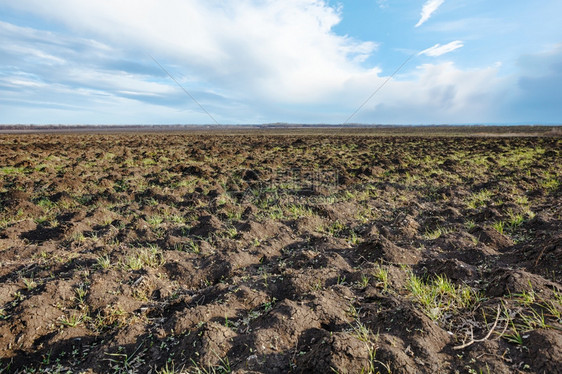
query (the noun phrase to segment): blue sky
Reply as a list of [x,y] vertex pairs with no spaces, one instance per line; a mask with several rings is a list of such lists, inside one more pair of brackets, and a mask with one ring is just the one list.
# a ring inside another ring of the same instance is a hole
[[[506,123],[562,124],[562,29],[559,25],[562,3],[558,0],[535,2],[519,0],[222,0],[97,0],[0,0],[0,123],[71,124],[206,124],[214,121],[152,60],[152,56],[221,124],[286,122],[297,123],[344,123],[384,81],[385,86],[352,117],[350,122],[393,124]],[[406,65],[393,77],[393,72],[410,57]]]

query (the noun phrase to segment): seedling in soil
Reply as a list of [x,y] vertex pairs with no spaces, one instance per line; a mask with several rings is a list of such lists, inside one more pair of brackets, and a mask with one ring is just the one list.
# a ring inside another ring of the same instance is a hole
[[528,197],[526,196],[517,196],[515,199],[515,203],[521,206],[528,206],[529,204]]
[[340,285],[345,285],[346,283],[346,276],[338,276],[337,280],[337,284]]
[[383,287],[383,291],[387,292],[389,282],[388,277],[388,270],[385,269],[379,266],[373,273],[373,275],[377,281],[378,281],[377,286],[381,286]]
[[278,206],[276,206],[269,209],[268,217],[271,219],[276,220],[281,220],[285,218],[285,216],[282,209]]
[[512,333],[502,335],[509,342],[520,345],[523,345],[523,338],[519,332],[516,328],[514,323],[511,320],[512,329]]
[[237,221],[241,220],[242,216],[242,212],[234,210],[228,210],[226,213],[227,219],[232,222],[233,221]]
[[474,220],[467,220],[465,223],[465,228],[470,231],[471,230],[475,228],[476,226],[476,222],[475,224]]
[[228,357],[223,358],[219,358],[219,364],[205,368],[199,366],[196,362],[192,360],[192,364],[196,367],[187,373],[192,374],[227,374],[232,372],[229,361]]
[[228,320],[228,317],[226,313],[225,314],[225,321],[224,323],[225,327],[229,328],[233,327],[236,327],[236,325]]
[[356,321],[354,325],[352,325],[352,329],[353,335],[354,336],[358,339],[363,342],[368,343],[372,340],[371,339],[372,334],[369,328],[359,321]]
[[523,322],[524,331],[528,331],[541,328],[544,329],[552,327],[546,323],[545,317],[542,311],[540,313],[535,310],[531,307],[530,314],[521,314],[522,324]]
[[261,275],[264,281],[264,285],[267,289],[268,285],[268,280],[270,276],[270,275],[265,268],[261,267],[258,270],[258,271]]
[[81,284],[76,290],[75,288],[76,299],[79,304],[82,305],[84,304],[86,293],[87,295],[87,291],[85,288],[83,284]]
[[183,370],[177,371],[176,372],[175,365],[172,361],[171,366],[170,368],[169,363],[165,363],[167,364],[155,373],[159,374],[180,374],[185,372]]
[[339,237],[344,230],[346,229],[346,225],[339,221],[337,221],[332,224],[327,226],[320,229],[320,231],[325,233],[330,236],[335,237]]
[[529,282],[530,291],[523,291],[519,293],[516,293],[511,296],[516,297],[517,297],[519,302],[525,306],[528,306],[536,302],[536,295],[531,283]]
[[48,212],[53,209],[56,208],[56,204],[50,200],[46,198],[42,198],[42,199],[38,201],[36,205],[37,205],[42,208],[47,212]]
[[127,257],[125,264],[129,269],[134,270],[139,270],[146,266],[156,268],[164,264],[164,261],[162,251],[155,245],[148,246],[150,247],[138,249],[135,254]]
[[23,282],[27,290],[30,291],[36,288],[37,286],[37,284],[33,279],[23,278]]
[[441,227],[437,227],[436,229],[432,231],[428,231],[424,234],[424,238],[428,240],[433,240],[438,238],[452,231],[451,229]]
[[549,191],[553,191],[557,190],[560,185],[560,181],[555,177],[550,177],[541,182],[542,187]]
[[24,299],[24,297],[20,291],[17,291],[13,293],[14,301],[13,299],[12,304],[13,306],[18,305],[16,304]]
[[508,212],[509,219],[508,224],[509,222],[509,225],[512,230],[515,229],[521,225],[524,221],[524,216],[521,214],[517,214],[512,211]]
[[145,363],[143,356],[147,349],[141,350],[143,343],[141,343],[135,350],[131,355],[124,353],[120,353],[124,351],[124,347],[119,347],[119,353],[104,353],[111,358],[106,359],[114,373],[124,374],[129,373],[136,373],[140,367],[144,365]]
[[408,280],[407,287],[417,302],[421,304],[424,311],[432,320],[439,320],[446,311],[450,311],[455,312],[459,309],[467,308],[479,300],[479,296],[469,286],[456,286],[444,276],[438,276],[430,282],[426,283],[412,273]]
[[164,219],[160,216],[156,215],[147,218],[147,223],[149,223],[152,227],[156,228],[160,226],[162,224],[163,220]]
[[560,292],[554,291],[555,300],[559,303],[558,304],[562,305],[562,292]]
[[360,240],[358,236],[357,235],[354,230],[351,230],[350,234],[348,238],[348,242],[352,245],[356,245],[358,244]]
[[235,239],[237,237],[238,233],[236,227],[232,226],[227,228],[226,229],[224,232],[223,237],[231,239]]
[[357,319],[359,316],[359,310],[352,304],[354,303],[350,303],[347,312],[348,316],[349,316],[354,319]]
[[108,255],[102,255],[104,256],[100,256],[96,259],[96,263],[98,267],[102,269],[106,269],[110,268],[111,264],[111,263],[110,259]]
[[61,317],[59,321],[61,327],[75,327],[83,323],[87,320],[87,316],[84,315],[84,314],[73,311],[69,316]]
[[188,245],[189,251],[193,253],[198,254],[200,253],[200,248],[199,244],[194,241],[189,241],[187,245]]
[[391,374],[392,373],[389,364],[376,359],[376,349],[371,343],[369,347],[368,346],[369,352],[369,367],[366,369],[362,369],[361,374],[381,374],[381,372],[375,367],[379,366],[382,366],[386,372],[387,374]]
[[481,206],[484,206],[490,199],[492,195],[492,193],[485,189],[477,193],[474,193],[467,204],[470,208],[475,209]]
[[291,217],[295,219],[297,218],[313,216],[314,215],[313,210],[309,208],[302,205],[292,204],[287,207],[288,212],[290,213]]
[[558,323],[562,323],[562,312],[558,309],[553,301],[548,301],[540,305],[549,313],[548,315],[558,321]]
[[2,167],[4,168],[0,168],[0,173],[2,173],[6,175],[12,175],[19,174],[24,172],[25,168],[21,167]]
[[362,274],[361,279],[358,283],[358,284],[360,288],[366,288],[369,284],[370,278],[367,276]]
[[493,228],[499,233],[502,234],[504,234],[504,230],[505,224],[503,221],[497,221],[493,224]]
[[82,243],[86,241],[86,238],[83,232],[81,232],[73,234],[71,240],[80,243]]
[[323,289],[322,283],[323,282],[319,279],[311,285],[310,289],[314,292],[315,291],[319,291]]

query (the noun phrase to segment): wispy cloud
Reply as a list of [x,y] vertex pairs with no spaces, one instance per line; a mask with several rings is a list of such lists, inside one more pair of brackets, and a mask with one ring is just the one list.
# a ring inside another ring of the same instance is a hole
[[462,41],[457,40],[444,45],[437,44],[431,47],[420,52],[419,55],[424,55],[434,57],[440,56],[453,51],[460,48],[464,46]]
[[445,1],[446,0],[428,0],[424,5],[422,9],[421,16],[420,20],[418,22],[415,26],[415,27],[419,27],[420,26],[428,20],[431,16]]
[[[419,25],[424,24],[424,33],[415,33],[416,29],[405,27],[399,45],[394,38],[385,39],[382,30],[377,41],[356,39],[337,27],[347,14],[327,0],[225,0],[221,2],[200,0],[168,0],[165,7],[157,0],[101,2],[93,0],[0,0],[0,123],[209,123],[209,119],[150,58],[151,53],[221,123],[295,122],[300,123],[340,123],[387,79],[389,83],[352,120],[367,123],[451,123],[560,120],[562,116],[559,91],[562,80],[562,53],[559,48],[536,55],[536,45],[520,49],[516,42],[511,53],[516,57],[526,53],[516,65],[505,50],[506,29],[518,39],[518,34],[499,20],[478,18],[463,8],[464,13],[425,24],[446,0],[425,0]],[[415,58],[403,73],[388,80],[393,65],[392,54],[397,51],[402,60],[402,39],[408,39],[408,52],[424,49],[421,65],[415,66]],[[446,61],[429,61],[463,47],[463,41],[490,53],[473,56],[466,62],[466,54],[449,55]],[[552,43],[559,41],[540,28],[540,38],[536,36],[531,40]],[[434,46],[436,34],[457,36]],[[374,6],[399,7],[389,0],[375,0]],[[502,25],[500,37],[494,38],[497,23]],[[400,22],[413,23],[402,18],[403,12],[387,12],[400,15]],[[476,60],[477,66],[462,69]],[[559,14],[550,8],[548,14]]]

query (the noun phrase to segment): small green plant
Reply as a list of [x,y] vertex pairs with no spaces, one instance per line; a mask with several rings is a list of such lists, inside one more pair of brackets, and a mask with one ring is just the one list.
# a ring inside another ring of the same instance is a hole
[[37,202],[37,205],[42,208],[47,212],[56,207],[56,204],[47,198],[43,198]]
[[322,281],[319,279],[318,279],[311,285],[310,290],[313,291],[318,291],[322,290],[323,286]]
[[322,228],[321,230],[330,236],[335,237],[341,237],[342,233],[347,229],[347,226],[343,223],[339,221],[336,221],[330,225],[327,226]]
[[18,305],[16,304],[24,299],[24,298],[23,294],[19,291],[17,291],[13,293],[14,301],[13,300],[12,305]]
[[167,362],[166,365],[156,372],[158,374],[178,374],[182,373],[182,371],[176,372],[175,365],[173,361],[172,363],[171,361],[171,366],[169,366],[170,363]]
[[536,294],[532,285],[530,281],[528,282],[529,286],[529,291],[524,290],[523,292],[513,294],[512,296],[517,298],[519,302],[525,306],[528,306],[536,302]]
[[128,355],[123,347],[119,347],[117,353],[104,353],[109,357],[105,360],[109,362],[109,365],[112,369],[114,373],[125,374],[138,372],[141,367],[146,363],[143,357],[147,349],[142,349],[143,343],[138,345],[135,350],[132,354]]
[[439,320],[445,312],[456,312],[460,309],[466,309],[480,300],[480,296],[468,286],[456,286],[444,276],[438,276],[427,282],[425,282],[420,278],[411,273],[408,280],[407,287],[412,294],[415,300],[420,304],[427,315],[434,320]]
[[521,314],[522,323],[526,331],[537,329],[545,329],[551,327],[547,322],[543,312],[538,313],[535,309],[531,308],[529,314]]
[[502,234],[504,234],[504,230],[505,224],[503,221],[497,221],[493,224],[493,228],[499,233]]
[[359,316],[359,310],[354,306],[352,302],[351,302],[348,307],[347,311],[345,312],[349,315],[348,316],[354,319],[357,319]]
[[62,317],[59,319],[59,323],[61,327],[75,327],[83,323],[87,320],[87,316],[82,313],[77,312],[73,311],[70,315]]
[[314,214],[311,208],[298,204],[292,204],[287,207],[287,209],[290,215],[293,219],[310,216],[313,216]]
[[475,209],[481,206],[485,206],[492,196],[491,192],[485,189],[484,189],[476,193],[472,194],[467,204],[469,208]]
[[194,368],[187,373],[192,374],[227,374],[232,372],[232,371],[228,357],[222,358],[219,357],[219,363],[209,367],[205,368],[198,365],[193,359],[191,360]]
[[2,173],[8,175],[19,174],[24,172],[25,168],[21,167],[3,167],[1,168],[0,169],[0,173]]
[[163,220],[163,218],[162,217],[158,215],[154,215],[154,216],[147,217],[147,223],[156,228],[160,226],[162,224]]
[[377,281],[377,286],[382,286],[383,290],[383,291],[387,292],[389,283],[388,274],[388,270],[387,270],[380,266],[378,266],[376,270],[373,273],[373,275],[378,282]]
[[524,196],[517,196],[515,199],[515,203],[522,206],[527,206],[529,204],[528,197],[523,195]]
[[353,336],[354,336],[358,339],[363,342],[368,343],[372,340],[371,339],[372,334],[369,328],[359,321],[355,321],[355,325],[352,325],[352,329]]
[[178,224],[183,224],[186,222],[186,218],[184,216],[177,214],[173,214],[175,215],[171,215],[169,219],[172,222]]
[[109,269],[111,266],[111,261],[109,255],[103,255],[96,258],[96,264],[99,268],[104,269]]
[[361,279],[358,284],[360,288],[365,288],[369,285],[370,279],[368,276],[363,274],[361,277]]
[[71,240],[80,243],[82,243],[86,241],[86,238],[83,232],[78,232],[74,234],[73,233]]
[[441,227],[437,227],[437,228],[431,231],[426,231],[423,237],[427,240],[434,240],[446,234],[451,232],[452,230],[447,228]]
[[476,224],[474,220],[468,220],[466,221],[465,222],[465,228],[470,231],[476,227]]
[[511,229],[515,229],[521,225],[524,221],[524,216],[521,214],[517,213],[517,214],[512,211],[508,211],[509,220],[508,222]]
[[238,232],[236,228],[237,227],[231,226],[227,228],[226,228],[224,232],[226,238],[234,239],[237,237],[238,233]]
[[80,284],[78,288],[75,289],[75,296],[76,300],[79,304],[83,305],[85,301],[85,297],[87,293],[87,290],[83,284]]
[[36,288],[37,286],[37,282],[32,279],[26,278],[22,278],[23,282],[27,290],[30,291]]
[[146,266],[156,268],[164,264],[163,254],[159,247],[154,245],[150,245],[150,246],[136,250],[134,254],[127,257],[125,264],[129,269],[134,270],[140,270]]
[[359,244],[360,239],[354,230],[351,230],[350,235],[349,233],[348,241],[351,245],[355,245]]
[[199,254],[200,252],[200,247],[198,243],[192,240],[187,243],[188,248],[191,253]]
[[562,313],[556,306],[554,301],[547,301],[540,305],[548,312],[548,316],[549,316],[555,319],[560,323],[562,322]]
[[511,323],[512,329],[510,333],[505,333],[503,336],[507,341],[515,344],[522,345],[523,345],[523,339],[520,333],[515,326],[515,325],[511,319]]
[[269,208],[268,216],[270,219],[277,220],[281,220],[285,218],[285,216],[282,209],[278,206],[274,206],[274,207]]
[[344,276],[339,276],[338,274],[337,283],[339,285],[345,285],[346,283],[346,278],[345,274]]
[[549,191],[553,191],[557,190],[560,185],[560,181],[555,177],[551,176],[541,182],[542,187]]
[[113,304],[106,306],[103,312],[98,312],[94,322],[94,326],[98,331],[102,331],[118,327],[124,326],[128,321],[128,314],[122,307],[118,305]]

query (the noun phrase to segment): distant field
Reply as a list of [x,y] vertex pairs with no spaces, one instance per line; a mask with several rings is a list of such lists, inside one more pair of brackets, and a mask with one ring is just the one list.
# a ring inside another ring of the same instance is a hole
[[[267,127],[181,128],[116,128],[48,129],[48,133],[0,134],[0,373],[302,373],[447,373],[555,373],[562,358],[562,137],[559,127],[303,127],[271,126]],[[6,131],[38,131],[20,128]]]
[[344,135],[348,134],[361,135],[389,136],[396,135],[453,136],[562,136],[562,126],[534,126],[530,125],[522,126],[436,126],[374,125],[370,126],[366,125],[233,125],[229,126],[201,125],[164,125],[142,126],[91,126],[83,125],[71,126],[61,125],[57,126],[49,125],[42,126],[24,125],[0,125],[0,134],[19,133],[102,133],[159,132],[164,133],[171,132],[175,133],[182,132],[193,134],[267,134],[275,135],[292,134],[308,134],[312,135],[333,134]]

